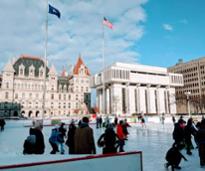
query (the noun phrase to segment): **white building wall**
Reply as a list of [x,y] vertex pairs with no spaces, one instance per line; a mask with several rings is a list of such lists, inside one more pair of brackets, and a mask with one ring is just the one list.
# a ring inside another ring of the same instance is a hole
[[159,103],[160,101],[159,106],[159,113],[165,113],[165,107],[164,94],[165,88],[160,88],[158,89],[159,95]]
[[132,113],[136,113],[135,100],[135,91],[136,87],[134,86],[130,86],[129,89],[129,103],[130,109],[129,113],[132,114]]
[[156,88],[149,88],[149,94],[150,104],[149,102],[150,108],[149,113],[156,113],[156,109],[155,98],[155,92]]
[[145,89],[147,88],[143,87],[139,87],[139,99],[140,113],[142,112],[143,113],[147,112],[146,111],[145,96]]
[[122,114],[122,86],[117,84],[113,85],[112,86],[112,101],[114,102],[113,107],[114,110],[113,113],[118,114]]

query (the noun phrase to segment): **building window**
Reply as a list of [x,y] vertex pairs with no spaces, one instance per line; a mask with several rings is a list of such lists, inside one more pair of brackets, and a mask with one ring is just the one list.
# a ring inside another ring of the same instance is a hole
[[5,99],[8,99],[9,97],[9,93],[7,91],[5,94]]
[[9,88],[9,83],[7,81],[6,86],[6,88]]
[[51,94],[51,98],[53,101],[54,97],[54,94]]
[[32,93],[31,94],[30,92],[29,97],[32,98]]
[[61,100],[61,94],[59,94],[59,100]]
[[66,100],[66,94],[64,94],[64,100]]
[[20,75],[23,75],[23,69],[21,67],[20,71]]
[[69,93],[68,99],[71,100],[71,95]]
[[15,99],[18,99],[18,94],[16,92],[15,97]]

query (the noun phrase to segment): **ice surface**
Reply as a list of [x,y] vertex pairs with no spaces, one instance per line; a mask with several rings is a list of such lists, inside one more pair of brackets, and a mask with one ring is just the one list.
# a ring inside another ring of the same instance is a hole
[[[129,130],[129,139],[126,143],[125,150],[128,151],[139,150],[143,152],[143,163],[144,171],[164,171],[168,170],[164,168],[165,159],[164,158],[167,150],[169,149],[173,142],[171,133],[173,129],[173,123],[167,123],[163,126],[159,123],[150,122],[146,124],[147,128],[142,128],[140,124],[132,124],[132,126]],[[23,143],[26,137],[28,136],[29,128],[23,126],[30,123],[27,121],[8,121],[4,132],[0,132],[0,165],[14,164],[18,163],[40,161],[61,159],[73,157],[77,157],[75,156],[66,154],[64,155],[57,154],[55,155],[50,155],[51,148],[48,142],[48,138],[50,134],[52,127],[44,127],[43,132],[45,140],[46,146],[44,155],[28,155],[24,156],[22,153],[23,149]],[[181,161],[182,171],[201,171],[205,169],[200,167],[199,162],[198,151],[199,150],[195,149],[192,156],[187,156],[183,150],[182,152],[188,160],[189,162]],[[95,142],[105,130],[103,129],[95,129],[95,125],[91,125],[94,129]],[[102,149],[97,147],[97,153],[100,154]],[[65,151],[68,151],[67,146]]]

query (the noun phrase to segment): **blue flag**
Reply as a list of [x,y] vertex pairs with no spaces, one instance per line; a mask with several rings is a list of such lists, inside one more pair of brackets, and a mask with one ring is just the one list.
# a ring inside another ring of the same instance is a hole
[[56,15],[59,19],[61,15],[59,10],[55,8],[49,4],[49,9],[48,13]]

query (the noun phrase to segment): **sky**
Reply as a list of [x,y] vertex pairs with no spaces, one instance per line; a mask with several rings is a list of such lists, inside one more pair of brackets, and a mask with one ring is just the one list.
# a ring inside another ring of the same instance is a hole
[[[179,58],[183,58],[186,61],[205,56],[205,33],[204,35],[205,27],[204,10],[205,4],[205,0],[107,0],[49,0],[49,3],[61,12],[61,18],[59,19],[54,15],[48,14],[48,60],[50,65],[53,63],[59,73],[65,67],[69,72],[80,54],[93,75],[102,69],[103,33],[103,28],[102,21],[104,16],[114,25],[112,30],[104,26],[104,39],[105,45],[104,49],[105,57],[105,64],[109,65],[117,61],[119,62],[138,63],[148,65],[167,67],[176,64]],[[2,69],[7,62],[23,54],[28,54],[34,56],[44,56],[45,43],[45,21],[47,12],[46,9],[46,0],[1,0],[0,3],[0,68]]]

